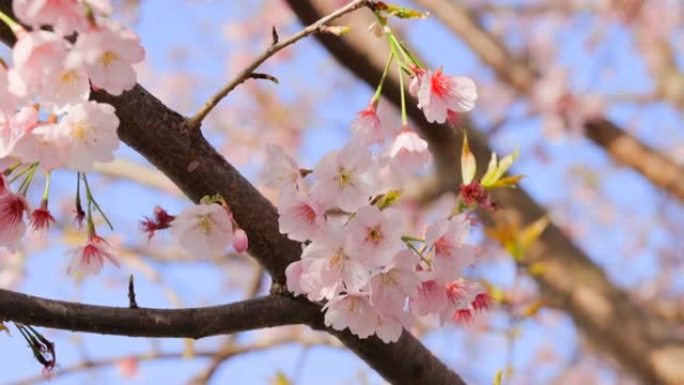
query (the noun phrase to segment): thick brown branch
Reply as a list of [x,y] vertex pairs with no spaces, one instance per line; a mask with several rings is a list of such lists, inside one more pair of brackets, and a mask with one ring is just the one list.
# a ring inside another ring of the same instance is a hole
[[587,137],[602,147],[615,159],[629,165],[653,183],[676,197],[684,197],[684,168],[676,164],[672,160],[650,147],[645,145],[632,136],[626,133],[613,123],[605,119],[590,119],[585,124]]
[[298,324],[321,325],[320,308],[312,304],[285,296],[274,295],[213,307],[178,309],[164,309],[109,307],[90,305],[45,299],[0,289],[0,320],[67,330],[136,337],[156,337],[199,338],[276,326]]
[[[612,355],[625,367],[636,373],[649,384],[670,383],[683,380],[681,371],[675,363],[684,350],[679,344],[667,345],[671,338],[670,331],[661,320],[647,317],[639,306],[630,301],[626,293],[613,285],[599,268],[569,239],[556,226],[551,225],[542,236],[526,254],[529,263],[535,263],[539,270],[532,275],[542,287],[541,292],[549,305],[568,312],[583,331],[601,348]],[[382,72],[387,51],[364,35],[365,31],[361,26],[370,24],[371,20],[356,14],[353,21],[344,21],[357,27],[341,39],[331,39],[325,36],[316,36],[339,62],[374,88]],[[495,198],[503,207],[513,210],[528,224],[546,214],[545,210],[521,189],[497,191]],[[458,154],[459,142],[448,127],[427,124],[420,110],[411,108],[408,114],[421,128],[434,151],[446,153]],[[324,0],[307,1],[297,0],[287,0],[295,12],[305,24],[328,11],[330,5]],[[435,194],[448,187],[455,188],[458,182],[458,161],[447,163],[442,160],[439,181],[436,185]],[[491,150],[483,136],[470,129],[469,134],[470,144],[480,164],[486,164]],[[388,77],[385,87],[394,104],[399,105],[398,91],[399,83],[397,77]],[[491,224],[494,220],[486,213],[482,213],[484,223]],[[442,135],[446,138],[438,142],[437,135]]]
[[[94,99],[114,105],[120,120],[119,137],[169,177],[187,196],[196,201],[206,195],[221,194],[230,205],[235,218],[247,233],[250,240],[249,253],[262,263],[276,281],[284,283],[284,273],[286,266],[300,257],[301,245],[288,239],[279,232],[276,211],[270,202],[264,197],[202,137],[200,132],[189,126],[185,118],[167,107],[138,84],[133,89],[117,97],[99,91],[93,94]],[[404,384],[459,385],[464,383],[461,379],[428,351],[422,344],[406,332],[397,344],[385,344],[375,338],[361,340],[347,332],[343,333],[334,333],[391,384]],[[56,311],[57,318],[65,322],[58,324],[48,318],[34,317],[31,313],[19,315],[26,323],[71,329],[68,319]],[[121,333],[121,324],[112,322],[105,317],[96,323],[85,323],[82,329],[117,334]],[[13,36],[0,26],[0,39],[9,44],[14,42]],[[0,316],[18,311],[0,303]],[[6,1],[0,3],[0,10],[11,15],[11,5]],[[317,317],[297,321],[317,327]],[[440,130],[433,130],[434,138],[451,138]],[[302,313],[302,318],[308,317],[306,307],[315,305],[305,305],[297,311]],[[240,322],[250,323],[253,317],[249,316]],[[32,308],[20,308],[21,314]],[[213,320],[196,319],[200,323]],[[141,309],[125,309],[125,311],[138,311]]]

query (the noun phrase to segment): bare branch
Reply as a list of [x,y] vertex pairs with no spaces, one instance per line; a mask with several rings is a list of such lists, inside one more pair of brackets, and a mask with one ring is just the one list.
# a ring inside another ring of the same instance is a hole
[[[241,345],[232,344],[224,346],[219,350],[203,350],[194,352],[192,357],[201,358],[221,358],[224,362],[233,357],[247,353],[253,353],[283,345],[293,343],[297,343],[305,347],[324,344],[332,346],[326,339],[322,338],[309,337],[296,335],[289,335],[289,336],[278,338],[271,338],[259,340],[252,343]],[[185,358],[186,352],[150,352],[145,354],[129,355],[93,360],[83,360],[82,362],[66,367],[60,368],[51,374],[52,378],[59,377],[85,370],[92,370],[115,365],[124,360],[129,359],[133,359],[137,362],[149,362],[163,360],[171,360]],[[45,382],[45,377],[40,375],[12,383],[11,385],[28,385]]]
[[216,107],[222,99],[230,93],[235,88],[249,78],[253,78],[254,71],[262,64],[277,52],[295,43],[301,39],[316,33],[321,32],[323,26],[331,21],[365,6],[369,4],[369,0],[354,0],[345,6],[316,21],[298,32],[282,40],[279,39],[275,28],[272,29],[273,43],[261,54],[256,58],[235,77],[214,95],[199,109],[195,115],[188,119],[189,126],[194,129],[199,129],[201,123],[208,113]]
[[283,325],[304,324],[321,326],[320,308],[312,304],[285,296],[266,296],[225,305],[211,307],[179,309],[161,309],[95,306],[41,298],[0,289],[0,320],[19,322],[24,324],[76,331],[136,337],[154,337],[199,338]]

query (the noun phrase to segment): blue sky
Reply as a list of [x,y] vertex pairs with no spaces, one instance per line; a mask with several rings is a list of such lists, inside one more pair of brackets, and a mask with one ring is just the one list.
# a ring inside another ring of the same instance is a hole
[[[177,93],[197,96],[191,101],[196,106],[227,79],[226,62],[234,49],[221,35],[221,25],[229,20],[239,21],[253,13],[258,1],[142,0],[138,23],[134,26],[146,47],[148,64],[157,75],[183,70],[191,71],[201,79],[193,90],[179,89]],[[616,168],[606,156],[579,136],[548,144],[541,135],[539,119],[533,118],[511,125],[493,138],[496,149],[505,154],[519,147],[522,154],[515,171],[528,175],[523,184],[540,202],[551,205],[563,200],[583,181],[570,179],[559,171],[578,164],[590,170],[608,170],[597,192],[620,208],[618,215],[649,223],[658,208],[658,201],[649,199],[658,193],[636,173]],[[354,114],[369,101],[372,90],[359,82],[346,87],[319,89],[322,85],[353,80],[343,69],[331,71],[331,60],[312,38],[295,46],[296,59],[281,66],[267,67],[282,80],[276,92],[292,98],[292,88],[299,87],[324,94],[324,103],[317,107],[315,119],[303,119],[308,127],[301,154],[304,164],[312,164],[326,151],[335,147],[348,136],[347,127]],[[108,268],[99,276],[78,284],[64,273],[68,258],[63,255],[70,246],[54,234],[49,247],[28,256],[27,278],[19,289],[28,294],[101,305],[126,306],[125,283],[131,271],[136,277],[139,304],[150,307],[171,307],[162,287],[126,265],[120,270]],[[606,44],[599,46],[588,61],[583,44],[595,20],[585,14],[572,21],[577,25],[558,34],[560,64],[574,69],[572,83],[575,91],[611,93],[648,91],[652,85],[634,50],[630,35],[621,26],[608,29]],[[289,346],[230,360],[219,372],[212,383],[265,384],[280,370],[296,379],[296,385],[365,383],[360,378],[366,374],[369,384],[380,384],[379,378],[354,356],[336,348],[314,347],[305,354],[300,347]],[[427,336],[426,343],[473,383],[489,383],[496,371],[506,365],[506,340],[501,333],[490,333],[475,351],[462,349],[470,334],[467,328],[448,328]],[[115,183],[93,174],[92,179],[98,198],[127,242],[139,241],[144,237],[136,232],[137,221],[159,203],[173,212],[183,208],[187,201],[130,183]],[[143,258],[148,265],[160,272],[164,285],[177,293],[185,306],[201,306],[239,299],[239,295],[226,289],[231,276],[209,264],[159,263]],[[183,351],[182,340],[164,339],[155,341],[44,330],[45,335],[57,341],[58,361],[64,368],[86,357],[94,359],[148,352],[153,345],[160,351]],[[443,64],[447,72],[491,79],[491,74],[461,43],[433,21],[420,21],[410,25],[408,36],[430,63]],[[548,335],[557,337],[556,352],[569,361],[576,349],[577,334],[568,317],[549,314],[550,322],[525,321],[515,345],[514,364],[527,366],[536,348],[548,342]],[[591,215],[593,207],[577,202],[569,212],[554,208],[552,215],[586,225],[594,235],[580,239],[581,246],[601,265],[614,266],[623,259],[618,250],[628,241],[623,228],[597,225]],[[144,363],[138,376],[125,382],[133,384],[181,384],[201,371],[209,363],[205,358]],[[650,246],[617,269],[608,270],[614,280],[628,288],[652,277],[659,267],[652,250],[671,239],[662,228],[654,227],[648,239]],[[40,369],[17,332],[10,338],[0,335],[0,357],[3,363],[0,378],[2,384],[39,374]],[[611,118],[627,124],[638,114],[640,118],[671,125],[679,122],[675,110],[663,105],[640,107],[619,104],[608,111]],[[50,384],[121,383],[122,379],[114,367],[56,378]],[[490,279],[503,284],[512,282],[512,264],[500,259],[488,266]],[[76,176],[62,171],[56,176],[55,191],[68,198]],[[643,129],[637,133],[646,142],[663,147],[662,135]],[[553,160],[544,164],[530,154],[541,141]],[[181,47],[189,54],[184,62],[170,61],[171,53]],[[197,342],[197,350],[217,345],[218,337]],[[239,88],[223,102],[229,104],[244,97]],[[491,321],[506,330],[509,320],[501,315]],[[132,151],[122,146],[120,156],[139,159]],[[486,126],[488,117],[476,111],[473,117]],[[596,75],[607,67],[613,71],[609,78]],[[541,370],[539,379],[549,378],[554,372]],[[673,133],[672,141],[682,141],[682,131]],[[254,178],[254,167],[245,167],[248,177]],[[255,336],[248,334],[239,338],[248,341]],[[317,71],[318,77],[311,77],[312,69]],[[153,245],[162,246],[164,238]],[[193,111],[178,111],[187,115]]]

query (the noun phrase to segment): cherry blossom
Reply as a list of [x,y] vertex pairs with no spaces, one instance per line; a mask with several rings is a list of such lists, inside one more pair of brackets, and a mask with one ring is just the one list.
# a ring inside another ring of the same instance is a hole
[[17,152],[17,147],[22,147],[26,145],[31,148],[31,143],[30,139],[31,131],[36,125],[38,121],[38,110],[33,107],[24,107],[15,113],[6,117],[6,120],[0,122],[0,151],[0,158],[8,157],[17,160],[21,157]]
[[385,343],[397,342],[401,336],[404,329],[411,326],[414,320],[412,319],[408,313],[395,313],[391,315],[380,313],[378,315],[378,323],[375,329],[375,334]]
[[377,103],[371,103],[369,106],[359,112],[351,124],[351,131],[359,140],[361,144],[381,143],[385,141],[386,134],[377,113]]
[[39,124],[26,133],[15,143],[14,154],[18,157],[25,163],[39,162],[42,169],[48,171],[63,166],[68,155],[69,143],[66,136],[62,130],[60,130],[57,124]]
[[64,67],[56,75],[44,83],[40,93],[40,98],[46,105],[51,106],[58,112],[65,112],[72,104],[80,102],[86,102],[90,94],[90,84],[88,76],[84,68],[80,67]]
[[369,272],[370,268],[364,264],[360,256],[348,253],[345,246],[346,238],[342,222],[333,220],[326,229],[325,233],[305,247],[302,254],[302,260],[294,263],[300,265],[300,271],[295,279],[300,282],[294,286],[301,288],[303,292],[307,294],[310,299],[316,301],[325,298],[330,299],[341,290],[345,290],[349,292],[359,292],[366,284],[370,276]]
[[233,225],[230,217],[226,211],[221,205],[215,204],[197,204],[189,207],[180,212],[172,222],[170,230],[173,237],[178,240],[179,244],[186,252],[199,258],[209,258],[218,256],[225,252],[225,249],[233,243]]
[[19,96],[26,97],[41,90],[48,83],[54,81],[63,70],[63,63],[67,54],[68,42],[58,35],[48,31],[39,30],[27,33],[20,37],[13,48],[12,55],[14,67],[8,72],[10,91]]
[[268,166],[264,168],[261,174],[261,178],[266,186],[274,189],[278,189],[286,185],[298,185],[298,182],[301,178],[301,174],[295,161],[283,151],[281,146],[270,144],[266,148],[266,153],[267,157],[265,162]]
[[364,339],[375,333],[378,323],[378,315],[371,305],[367,294],[359,293],[351,293],[336,297],[330,300],[325,306],[326,311],[324,319],[325,325],[341,331],[348,327],[351,332],[360,338]]
[[0,246],[5,246],[14,251],[19,245],[20,241],[26,230],[26,224],[23,217],[30,211],[28,203],[25,198],[12,192],[4,184],[1,192],[0,190]]
[[8,71],[1,60],[0,63],[0,116],[12,114],[15,110],[18,104],[19,100],[14,94],[9,91],[9,86]]
[[144,51],[136,35],[108,20],[100,19],[99,24],[100,28],[79,35],[68,57],[66,62],[69,67],[74,67],[84,66],[93,84],[113,95],[118,95],[125,91],[130,90],[136,83],[136,73],[131,65],[140,62],[144,59]]
[[447,119],[449,111],[456,113],[467,112],[473,109],[477,98],[477,92],[475,83],[469,78],[465,77],[444,75],[442,69],[440,68],[434,71],[427,70],[423,75],[418,75],[414,78],[413,89],[416,93],[419,101],[418,105],[423,111],[428,122],[444,123]]
[[156,231],[166,229],[170,227],[172,222],[175,218],[175,217],[169,214],[166,210],[159,206],[155,206],[152,217],[145,217],[140,223],[143,232],[147,233],[148,239],[151,239],[154,235]]
[[395,315],[404,311],[404,306],[407,296],[416,296],[420,280],[415,270],[415,266],[418,262],[418,257],[411,250],[404,250],[394,256],[392,262],[371,278],[370,283],[370,300],[374,307],[384,314],[390,314]]
[[315,239],[320,232],[325,228],[326,223],[325,212],[322,206],[311,196],[303,196],[299,194],[292,188],[286,188],[281,192],[279,201],[278,210],[279,218],[278,220],[280,231],[285,234],[291,239],[299,241],[305,241],[311,239]]
[[36,29],[46,25],[50,25],[59,33],[63,36],[68,35],[76,31],[84,31],[87,27],[87,22],[84,5],[81,1],[75,0],[13,0],[13,9],[16,15],[20,20]]
[[233,247],[237,253],[241,253],[246,252],[248,248],[248,238],[246,233],[242,228],[237,228],[234,233],[233,242]]
[[432,261],[432,270],[437,281],[442,283],[454,281],[463,275],[463,269],[473,263],[475,259],[476,251],[474,247],[465,243],[467,237],[469,232],[470,222],[466,216],[462,215],[448,219],[444,219],[429,227],[426,231],[426,243],[433,246],[435,255]]
[[371,154],[368,150],[357,143],[350,143],[338,151],[326,154],[315,167],[313,173],[316,180],[311,192],[326,208],[337,207],[348,212],[353,212],[367,204],[374,190],[371,172],[373,172],[373,165]]
[[84,103],[76,104],[70,108],[68,114],[61,120],[59,127],[69,142],[69,156],[66,162],[68,167],[81,171],[89,171],[95,161],[102,162],[108,162],[114,159],[113,152],[118,146],[117,128],[119,124],[119,120],[114,113],[114,109],[111,105],[91,101]]
[[104,264],[105,260],[107,260],[118,268],[119,264],[115,257],[114,252],[106,241],[91,231],[86,244],[68,252],[72,257],[70,264],[67,270],[68,274],[96,275],[100,272]]
[[404,171],[413,172],[419,171],[423,169],[431,159],[431,155],[428,149],[428,143],[424,140],[416,133],[405,126],[399,135],[395,138],[390,151],[390,156],[394,162],[395,172],[400,172]]
[[394,255],[402,248],[403,244],[401,240],[401,223],[395,210],[389,209],[381,211],[375,206],[366,206],[359,210],[349,221],[347,228],[348,233],[347,242],[347,248],[351,254],[357,254],[371,266],[379,267],[387,264]]
[[447,299],[446,292],[442,285],[438,284],[433,278],[422,282],[419,286],[416,295],[410,298],[410,307],[413,313],[419,316],[425,316],[429,314],[441,312],[447,305]]
[[33,231],[40,231],[49,229],[51,224],[55,223],[55,219],[52,215],[48,208],[47,200],[43,200],[40,207],[33,210],[30,214],[30,224]]

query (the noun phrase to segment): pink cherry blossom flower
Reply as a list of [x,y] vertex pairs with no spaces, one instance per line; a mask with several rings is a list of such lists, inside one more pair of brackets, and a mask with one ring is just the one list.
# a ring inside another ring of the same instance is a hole
[[19,162],[19,160],[14,153],[14,149],[18,135],[14,131],[14,127],[0,111],[0,165],[2,169],[8,168],[13,164]]
[[30,142],[29,138],[31,134],[31,130],[35,127],[38,122],[38,110],[33,107],[24,107],[15,113],[9,116],[4,116],[0,123],[0,158],[11,157],[15,159],[21,158],[17,151],[17,147],[21,147],[21,142]]
[[378,312],[378,325],[376,326],[375,333],[383,342],[388,343],[397,342],[403,333],[404,328],[410,327],[414,322],[414,320],[409,313],[402,312],[389,315]]
[[384,131],[380,120],[376,112],[377,108],[377,102],[369,104],[369,106],[359,112],[351,124],[351,132],[360,140],[361,144],[367,145],[374,143],[381,143],[385,141],[386,132]]
[[296,240],[301,242],[316,238],[324,229],[326,224],[325,211],[321,205],[311,196],[302,196],[291,188],[286,188],[282,190],[278,203],[279,225],[280,233],[287,234],[290,239]]
[[70,168],[81,171],[89,171],[95,161],[102,162],[108,162],[114,159],[113,151],[118,147],[119,142],[117,134],[117,128],[119,124],[119,120],[115,114],[113,106],[91,101],[73,105],[59,124],[59,128],[66,137],[70,147],[68,152],[69,156],[65,164]]
[[[313,301],[331,298],[341,290],[349,292],[357,292],[367,283],[370,275],[369,268],[359,260],[359,256],[352,256],[345,251],[346,235],[341,221],[333,220],[322,235],[304,248],[302,255],[302,260],[294,263],[300,264],[299,271],[296,278],[299,282],[291,284],[295,288],[300,288]],[[290,286],[290,280],[288,276],[288,286]]]
[[72,104],[85,102],[89,99],[90,93],[90,82],[87,74],[84,68],[80,67],[63,67],[56,75],[51,77],[44,82],[39,97],[42,103],[50,107],[54,107],[54,110],[59,113],[64,112]]
[[288,265],[285,271],[287,289],[291,292],[296,296],[306,294],[304,290],[301,285],[301,277],[304,272],[305,266],[306,263],[310,263],[311,261],[298,260]]
[[163,230],[171,227],[171,223],[175,218],[175,216],[170,215],[165,209],[157,205],[154,209],[152,218],[146,217],[140,222],[141,228],[147,235],[149,240],[154,236],[155,232],[159,230]]
[[454,323],[458,324],[467,325],[471,323],[474,317],[474,313],[471,309],[467,308],[462,308],[454,311],[452,315],[452,319]]
[[313,173],[316,180],[311,192],[326,208],[337,207],[348,212],[352,212],[367,204],[374,191],[373,181],[370,174],[373,170],[373,165],[371,154],[367,149],[356,143],[350,143],[338,151],[326,154],[315,167]]
[[406,299],[407,296],[416,296],[420,280],[415,271],[415,266],[418,262],[418,256],[413,252],[409,250],[404,250],[395,255],[392,262],[371,278],[370,283],[370,300],[373,306],[381,313],[395,315],[403,312]]
[[248,237],[245,231],[241,228],[237,228],[234,233],[233,242],[233,247],[237,253],[242,253],[248,250]]
[[472,311],[471,304],[478,292],[479,286],[461,279],[458,280],[448,283],[444,286],[446,293],[447,305],[440,313],[440,324],[442,325],[449,321],[456,321],[457,316],[462,316],[465,314],[459,311],[465,310]]
[[483,312],[490,309],[494,305],[494,300],[488,292],[484,291],[475,295],[475,297],[471,303],[472,308],[477,312]]
[[8,71],[0,61],[0,115],[8,115],[13,113],[17,107],[18,103],[18,98],[14,94],[9,91],[9,86]]
[[444,219],[429,227],[426,231],[426,243],[434,248],[434,257],[432,261],[432,270],[434,278],[441,283],[450,282],[462,277],[464,268],[472,264],[475,260],[476,251],[474,247],[465,243],[470,227],[470,221],[463,215],[448,219]]
[[414,78],[419,86],[417,91],[418,105],[423,111],[428,122],[444,123],[447,119],[449,111],[457,113],[467,112],[473,109],[477,98],[477,91],[475,83],[470,78],[464,77],[443,75],[441,67],[433,72],[428,70],[422,75],[418,75]]
[[5,246],[14,251],[18,246],[22,237],[26,230],[26,224],[24,221],[24,214],[30,211],[27,201],[23,196],[15,194],[4,187],[2,192],[0,192],[0,246]]
[[292,271],[297,273],[297,281],[287,285],[296,289],[292,292],[305,294],[309,300],[314,302],[332,298],[342,290],[342,284],[338,279],[332,278],[330,274],[327,274],[328,260],[323,258],[307,258],[290,264],[295,266]]
[[477,181],[473,181],[465,185],[461,185],[459,189],[459,197],[465,206],[475,206],[489,210],[493,210],[496,206],[491,197],[491,195],[488,190]]
[[48,201],[44,199],[41,203],[41,206],[31,212],[29,221],[33,231],[40,231],[49,229],[50,225],[55,222],[55,218],[52,215],[48,208]]
[[24,34],[19,38],[13,49],[12,55],[14,66],[8,73],[10,91],[19,96],[24,97],[41,90],[45,84],[54,80],[63,70],[64,60],[67,54],[68,42],[58,35],[49,31],[38,30]]
[[51,25],[55,31],[64,36],[69,35],[76,31],[84,31],[88,25],[86,17],[84,4],[80,1],[76,0],[13,0],[13,9],[17,17],[26,24],[31,26],[36,29],[46,25]]
[[139,40],[135,34],[117,25],[110,21],[106,22],[98,21],[100,28],[80,34],[67,59],[67,66],[74,68],[78,67],[82,64],[85,68],[92,82],[96,87],[101,88],[113,95],[119,95],[123,92],[131,89],[136,83],[136,74],[132,64],[140,62],[144,59],[144,50],[141,46]]
[[390,151],[390,156],[396,169],[401,171],[414,172],[422,170],[426,164],[430,161],[431,155],[428,149],[428,143],[424,140],[416,133],[405,126],[399,135],[395,138]]
[[26,163],[39,162],[42,169],[48,171],[55,169],[64,165],[68,157],[69,143],[67,138],[62,130],[60,130],[57,124],[39,124],[28,132],[20,137],[15,144],[14,153],[22,162]]
[[72,258],[67,270],[68,274],[97,275],[102,269],[105,259],[117,267],[120,265],[115,257],[114,252],[110,247],[106,240],[93,233],[91,233],[86,244],[75,249],[69,252]]
[[371,306],[367,294],[359,293],[351,293],[335,297],[328,302],[324,308],[326,311],[324,319],[325,325],[339,331],[343,330],[348,327],[350,332],[358,336],[359,338],[364,339],[375,333],[378,323],[378,314]]
[[266,156],[265,165],[260,176],[263,181],[265,186],[274,189],[279,189],[284,186],[297,186],[301,178],[301,174],[296,162],[293,158],[286,154],[280,146],[269,143],[266,147]]
[[232,244],[233,238],[233,226],[230,217],[224,208],[217,204],[197,204],[184,209],[172,222],[170,231],[173,237],[177,239],[180,245],[186,252],[199,258],[208,258],[218,256],[225,252],[225,249]]
[[434,313],[440,313],[447,305],[447,296],[443,286],[439,284],[434,280],[426,280],[421,283],[415,296],[411,297],[409,303],[413,313],[418,316],[425,316]]
[[350,254],[357,255],[370,266],[376,267],[380,267],[388,263],[395,254],[402,248],[403,244],[401,237],[402,224],[394,210],[388,209],[381,211],[376,206],[367,206],[360,209],[349,221],[347,225],[348,236],[347,237],[347,248]]

